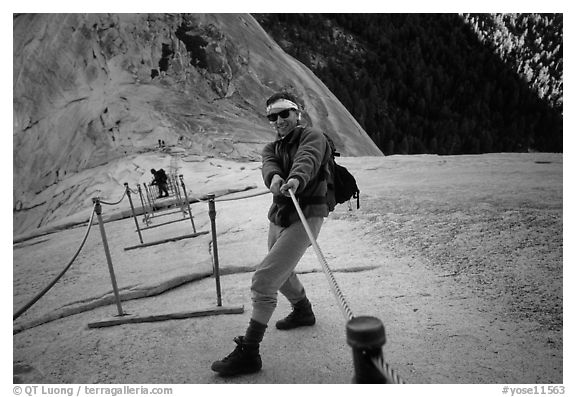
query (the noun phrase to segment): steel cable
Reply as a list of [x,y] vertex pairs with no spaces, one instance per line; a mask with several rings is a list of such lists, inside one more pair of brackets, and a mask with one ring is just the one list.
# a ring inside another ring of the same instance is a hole
[[100,200],[101,205],[102,204],[109,205],[116,205],[120,203],[124,198],[126,195],[126,191],[125,189],[123,196],[118,201],[113,203],[107,202]]
[[316,241],[297,200],[291,188],[289,192],[294,204],[300,218],[319,261],[329,282],[329,285],[339,304],[341,310],[346,320],[351,320],[354,316],[342,292],[339,287],[329,266],[321,250]]
[[[214,201],[217,202],[233,201],[245,199],[254,197],[267,194],[270,194],[270,191],[266,190],[268,191],[259,192],[239,197],[229,198],[215,198]],[[208,202],[209,200],[208,198],[204,198],[192,197],[195,201],[196,202]],[[238,193],[236,192],[232,192],[234,193]],[[194,203],[194,201],[190,202]],[[233,194],[229,193],[227,194]]]
[[[218,202],[231,201],[240,200],[244,199],[258,196],[271,193],[269,192],[271,191],[266,191],[262,192],[254,193],[252,194],[234,198],[224,198],[216,199],[213,201]],[[204,201],[206,200],[202,200],[200,201]]]
[[[290,195],[303,225],[306,231],[319,261],[322,266],[329,283],[329,285],[339,304],[341,310],[346,320],[351,320],[354,316],[342,292],[339,287],[329,266],[320,248],[315,239],[297,200],[291,188],[289,190]],[[405,383],[393,369],[388,364],[383,361],[374,360],[373,362],[383,375],[390,381],[397,384],[403,384]]]
[[86,232],[80,246],[69,262],[66,266],[57,277],[53,279],[51,283],[39,293],[30,301],[20,309],[13,315],[13,321],[19,317],[31,307],[43,296],[51,289],[68,270],[71,266],[74,261],[77,257],[84,245],[86,241],[89,234],[94,216],[96,203],[94,204],[90,218],[88,223]]
[[373,359],[372,363],[373,362],[378,370],[386,377],[386,379],[390,381],[395,384],[405,384],[405,381],[398,375],[394,369],[392,369],[388,363],[384,362],[383,357],[380,357],[380,359]]

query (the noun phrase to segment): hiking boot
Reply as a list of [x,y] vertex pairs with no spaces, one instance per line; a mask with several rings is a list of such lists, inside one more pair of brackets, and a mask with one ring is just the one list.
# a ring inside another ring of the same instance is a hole
[[231,376],[254,373],[260,371],[262,367],[262,363],[259,351],[259,344],[249,344],[245,343],[244,336],[239,336],[233,339],[237,345],[233,352],[221,360],[214,362],[211,367],[213,371],[217,372],[222,376]]
[[293,310],[288,316],[281,320],[276,323],[276,328],[280,330],[287,330],[303,326],[311,326],[315,324],[316,320],[310,303],[306,297],[305,299],[293,305]]

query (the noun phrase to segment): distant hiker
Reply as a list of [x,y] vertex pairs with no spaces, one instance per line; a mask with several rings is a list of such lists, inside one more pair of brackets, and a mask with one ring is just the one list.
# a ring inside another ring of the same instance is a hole
[[[150,185],[157,185],[159,190],[159,194],[158,198],[166,197],[170,196],[169,195],[167,187],[167,176],[164,170],[160,168],[157,172],[155,169],[151,169],[151,172],[154,176],[154,178]],[[165,193],[164,195],[162,194]]]
[[295,97],[287,93],[276,93],[267,100],[267,117],[277,133],[277,140],[266,145],[262,153],[262,175],[265,184],[273,194],[273,201],[269,211],[268,254],[257,267],[252,278],[252,315],[245,335],[233,339],[237,345],[234,351],[223,359],[212,364],[212,370],[223,376],[227,376],[258,372],[262,366],[259,348],[269,321],[276,307],[278,291],[282,293],[292,305],[292,313],[275,324],[277,329],[286,330],[315,324],[315,317],[305,291],[294,270],[300,259],[310,245],[309,239],[288,192],[291,188],[298,199],[315,238],[319,233],[323,222],[329,211],[326,198],[327,184],[322,171],[330,156],[331,150],[323,133],[303,123],[301,110]]

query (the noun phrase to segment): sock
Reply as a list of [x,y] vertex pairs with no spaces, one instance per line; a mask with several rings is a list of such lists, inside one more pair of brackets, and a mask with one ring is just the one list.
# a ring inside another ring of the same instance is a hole
[[245,335],[244,340],[247,344],[260,344],[263,338],[267,325],[261,323],[252,319],[251,319]]

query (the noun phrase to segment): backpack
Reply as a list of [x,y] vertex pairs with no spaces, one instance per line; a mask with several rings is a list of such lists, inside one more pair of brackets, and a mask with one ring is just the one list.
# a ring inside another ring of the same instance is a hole
[[341,204],[344,203],[352,198],[356,198],[358,210],[360,207],[360,192],[354,177],[345,167],[336,163],[335,158],[340,156],[340,153],[336,149],[333,140],[325,133],[324,133],[331,150],[331,154],[326,165],[327,169],[327,177],[328,189],[327,198],[329,211],[332,212],[337,204]]
[[157,179],[159,183],[166,183],[168,178],[164,170],[163,169],[159,169],[156,173],[156,179]]

